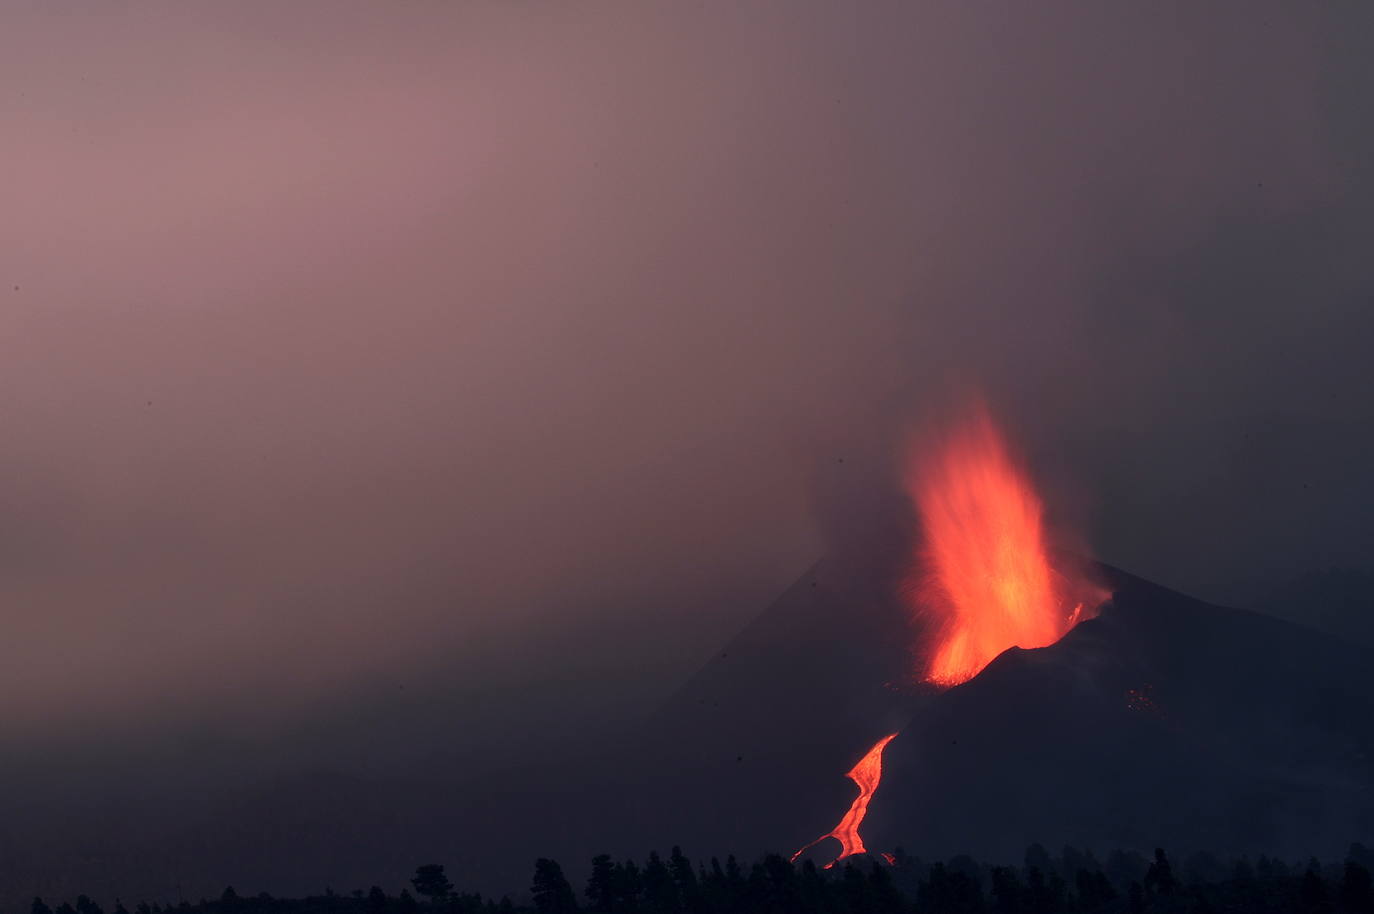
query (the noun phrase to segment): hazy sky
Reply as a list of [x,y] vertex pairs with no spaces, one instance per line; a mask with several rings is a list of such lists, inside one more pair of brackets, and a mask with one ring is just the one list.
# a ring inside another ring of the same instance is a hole
[[432,676],[461,682],[456,719],[537,693],[570,708],[577,693],[634,706],[669,688],[895,488],[893,442],[976,387],[985,393],[1042,480],[1055,516],[1075,521],[1100,558],[1204,597],[1236,603],[1305,568],[1366,563],[1374,548],[1374,389],[1367,360],[1374,337],[1374,70],[1367,53],[1374,8],[1363,2],[788,3],[12,4],[0,15],[0,712],[4,732],[226,708],[285,727],[300,710]]

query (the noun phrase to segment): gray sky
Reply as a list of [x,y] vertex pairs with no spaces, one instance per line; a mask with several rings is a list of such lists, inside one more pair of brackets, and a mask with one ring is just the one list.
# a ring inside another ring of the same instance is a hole
[[1374,545],[1371,221],[1374,211],[1371,9],[1366,3],[1083,3],[451,4],[10,5],[0,33],[0,596],[0,714],[8,739],[90,724],[230,714],[245,727],[294,728],[299,716],[409,681],[456,681],[455,719],[498,717],[504,701],[636,708],[670,687],[895,488],[896,440],[980,390],[1034,466],[1055,517],[1076,527],[1100,558],[1206,598],[1237,603],[1305,568],[1366,563]]

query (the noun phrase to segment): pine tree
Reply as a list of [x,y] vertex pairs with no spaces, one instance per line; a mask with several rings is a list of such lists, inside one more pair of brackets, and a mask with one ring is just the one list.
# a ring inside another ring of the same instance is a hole
[[678,893],[682,908],[692,914],[700,914],[703,910],[701,892],[697,877],[688,858],[683,855],[681,848],[675,845],[671,850],[668,866]]
[[645,909],[650,914],[677,914],[680,908],[677,890],[670,871],[656,851],[650,851],[642,876],[643,881]]
[[871,900],[871,910],[877,914],[900,914],[904,907],[903,899],[893,883],[891,875],[884,866],[874,862],[869,875],[869,888],[868,895]]
[[641,874],[639,869],[633,860],[626,860],[622,864],[618,864],[615,869],[616,901],[617,910],[631,912],[638,910],[643,889]]
[[1177,886],[1173,875],[1171,866],[1166,854],[1162,848],[1156,848],[1154,861],[1147,870],[1144,881],[1144,888],[1147,894],[1171,895]]
[[605,853],[592,858],[592,870],[585,891],[589,904],[588,910],[600,914],[613,914],[617,910],[616,903],[617,891],[615,867],[610,856]]
[[1374,911],[1374,898],[1371,894],[1371,875],[1368,869],[1353,860],[1346,860],[1340,891],[1341,906],[1349,912],[1367,912]]
[[1309,866],[1299,884],[1299,900],[1303,911],[1312,914],[1322,914],[1332,909],[1327,897],[1326,886],[1317,869]]
[[1014,914],[1022,909],[1023,890],[1016,871],[1007,867],[993,867],[991,874],[991,892],[993,899],[993,910],[1001,914]]
[[542,914],[569,914],[577,910],[573,891],[560,866],[556,861],[546,858],[536,860],[531,890],[536,908]]
[[435,864],[426,864],[418,867],[410,881],[416,892],[434,903],[442,902],[453,889],[453,884],[446,878],[443,865]]

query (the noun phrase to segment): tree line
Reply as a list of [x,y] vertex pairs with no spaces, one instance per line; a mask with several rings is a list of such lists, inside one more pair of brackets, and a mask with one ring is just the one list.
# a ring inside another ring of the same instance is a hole
[[[229,887],[216,899],[167,905],[139,903],[131,911],[117,900],[109,914],[1018,914],[1221,914],[1374,914],[1374,852],[1356,843],[1342,862],[1325,864],[1315,859],[1296,864],[1269,857],[1223,861],[1209,854],[1192,854],[1176,864],[1161,848],[1151,856],[1118,851],[1103,859],[1068,846],[1057,856],[1033,844],[1019,866],[992,865],[964,856],[928,863],[898,851],[889,860],[856,856],[827,871],[808,859],[796,865],[775,854],[743,866],[733,856],[694,863],[675,846],[666,858],[653,851],[641,862],[596,855],[581,887],[575,887],[557,860],[538,858],[527,896],[518,903],[457,890],[438,863],[418,867],[407,888],[393,896],[377,886],[343,895],[332,892],[300,899],[279,899],[266,894],[242,897]],[[40,898],[34,898],[30,914],[107,914],[100,905],[84,895],[52,908]]]

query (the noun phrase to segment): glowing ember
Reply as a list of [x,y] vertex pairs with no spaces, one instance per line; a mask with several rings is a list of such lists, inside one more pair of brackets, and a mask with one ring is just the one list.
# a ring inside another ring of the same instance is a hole
[[1126,705],[1130,710],[1160,717],[1164,716],[1162,710],[1153,697],[1151,684],[1145,682],[1140,689],[1128,689],[1126,693]]
[[866,815],[869,804],[881,778],[881,757],[883,749],[898,734],[894,733],[883,738],[870,749],[846,775],[859,786],[860,793],[834,830],[799,849],[790,860],[795,861],[804,852],[827,838],[834,838],[841,843],[841,853],[823,868],[828,869],[840,860],[853,855],[867,852],[857,829]]
[[1011,647],[1036,648],[1053,644],[1077,622],[1093,614],[1094,608],[1081,603],[1071,606],[1049,562],[1041,519],[1042,505],[1026,477],[1011,459],[1001,436],[985,411],[979,411],[970,422],[957,431],[933,460],[919,462],[907,486],[917,504],[925,535],[924,578],[913,594],[923,610],[935,617],[934,644],[923,678],[937,685],[952,686],[972,678],[999,654]]

